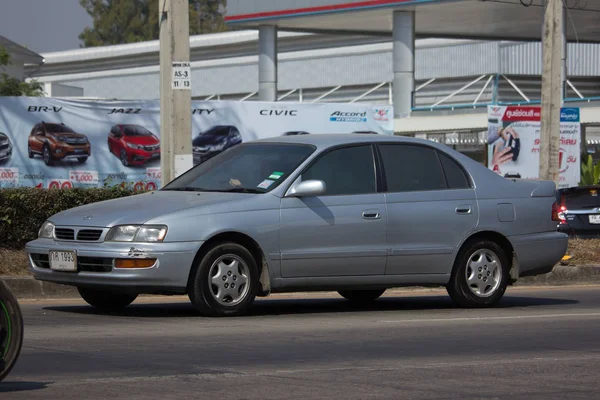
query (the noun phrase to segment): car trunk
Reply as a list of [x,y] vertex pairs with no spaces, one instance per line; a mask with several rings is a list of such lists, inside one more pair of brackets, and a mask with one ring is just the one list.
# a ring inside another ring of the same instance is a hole
[[563,211],[566,210],[566,222],[571,229],[577,232],[586,233],[591,233],[595,231],[600,232],[600,186],[585,186],[583,187],[577,187],[566,189],[560,191],[560,204]]

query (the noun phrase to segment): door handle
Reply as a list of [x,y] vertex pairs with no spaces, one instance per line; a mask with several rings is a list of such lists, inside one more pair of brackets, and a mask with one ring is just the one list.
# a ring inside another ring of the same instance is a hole
[[362,217],[365,219],[380,219],[381,217],[381,213],[380,215],[379,210],[366,210],[362,213]]
[[463,215],[471,214],[472,210],[470,205],[459,205],[455,210],[457,214],[465,214]]

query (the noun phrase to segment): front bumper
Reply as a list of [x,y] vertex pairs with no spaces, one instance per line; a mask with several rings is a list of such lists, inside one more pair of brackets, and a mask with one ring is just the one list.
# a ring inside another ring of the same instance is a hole
[[540,275],[551,272],[556,264],[560,261],[567,251],[568,241],[568,235],[560,232],[546,232],[533,234],[512,236],[508,238],[512,245],[516,254],[519,265],[519,276],[522,277]]
[[6,160],[11,158],[12,154],[12,149],[0,149],[0,161]]
[[[58,241],[50,239],[37,239],[27,244],[25,249],[29,257],[29,270],[37,280],[81,287],[95,287],[119,289],[139,294],[144,293],[161,293],[166,292],[185,293],[189,275],[196,255],[203,242],[149,243],[126,243],[104,242],[88,243],[72,241]],[[78,259],[78,272],[59,272],[50,269],[48,263],[43,261],[52,250],[59,251],[75,251]],[[150,268],[138,269],[125,269],[115,268],[113,262],[115,258],[128,259],[151,258],[157,259],[156,263]]]
[[149,161],[156,159],[160,159],[160,150],[155,151],[135,150],[128,149],[128,157],[131,164],[143,164]]
[[193,154],[193,164],[196,165],[201,164],[222,152],[224,150],[219,150],[215,151],[194,151]]
[[74,159],[74,158],[87,157],[91,156],[91,146],[89,145],[78,146],[66,145],[60,145],[55,147],[52,151],[52,157],[57,160]]

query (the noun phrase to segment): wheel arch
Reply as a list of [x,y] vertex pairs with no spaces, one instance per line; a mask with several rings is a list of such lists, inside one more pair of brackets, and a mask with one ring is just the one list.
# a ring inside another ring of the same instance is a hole
[[250,251],[257,265],[259,274],[259,280],[261,287],[261,291],[256,295],[264,297],[268,295],[271,291],[270,272],[266,257],[261,247],[253,238],[246,234],[236,231],[225,231],[214,235],[204,242],[197,252],[193,262],[193,266],[188,277],[188,289],[190,286],[194,270],[199,264],[202,259],[216,244],[226,242],[232,242],[241,245]]
[[496,243],[503,249],[509,261],[509,274],[511,283],[513,283],[519,278],[519,266],[516,253],[512,244],[508,238],[499,232],[490,230],[481,231],[475,232],[465,238],[461,244],[455,258],[453,265],[453,269],[454,271],[455,264],[461,253],[469,244],[475,241],[488,240]]

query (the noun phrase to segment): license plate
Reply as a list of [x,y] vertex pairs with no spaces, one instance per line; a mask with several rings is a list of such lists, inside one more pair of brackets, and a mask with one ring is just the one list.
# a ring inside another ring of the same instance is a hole
[[592,224],[600,224],[600,215],[589,215],[589,223]]
[[75,251],[51,251],[49,254],[50,269],[57,271],[73,272],[77,271],[77,259]]

